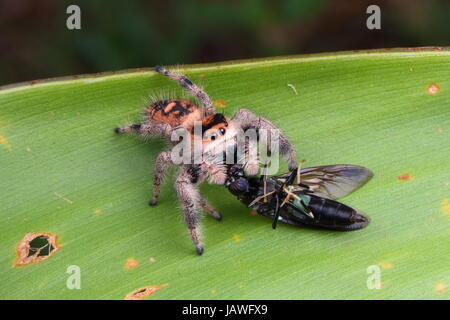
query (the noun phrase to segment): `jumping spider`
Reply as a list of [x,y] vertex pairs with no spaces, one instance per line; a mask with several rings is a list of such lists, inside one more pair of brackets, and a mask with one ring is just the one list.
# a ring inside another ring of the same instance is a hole
[[[116,133],[137,133],[144,136],[158,136],[166,138],[174,147],[179,141],[171,141],[172,132],[181,128],[187,131],[193,137],[196,131],[195,127],[200,125],[201,141],[203,152],[214,150],[214,146],[220,145],[226,141],[232,141],[238,129],[246,130],[253,129],[257,131],[261,129],[276,130],[278,129],[268,120],[245,109],[239,109],[231,119],[220,113],[216,113],[212,102],[207,94],[184,75],[171,72],[158,65],[154,70],[176,81],[199,102],[201,108],[191,101],[183,99],[171,99],[152,102],[145,110],[144,122],[114,129]],[[222,163],[213,164],[202,162],[198,164],[181,164],[179,173],[175,183],[175,189],[182,207],[185,222],[198,254],[201,255],[204,251],[201,239],[200,226],[200,207],[220,222],[222,215],[210,205],[199,193],[198,186],[208,178],[211,183],[224,185],[226,180],[228,171],[233,165]],[[156,205],[159,196],[160,186],[163,181],[168,165],[174,164],[171,157],[171,151],[163,151],[157,156],[155,164],[155,171],[152,200],[148,203],[152,206]],[[279,133],[279,153],[287,158],[290,171],[296,167],[296,155],[291,144],[285,136]],[[250,156],[245,162],[245,172],[250,175],[255,175],[259,169],[258,159]],[[257,148],[256,144],[250,144],[247,149]]]

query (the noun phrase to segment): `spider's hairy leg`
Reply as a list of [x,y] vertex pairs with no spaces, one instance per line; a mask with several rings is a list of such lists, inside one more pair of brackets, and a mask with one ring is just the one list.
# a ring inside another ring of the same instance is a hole
[[199,210],[201,196],[196,185],[192,182],[191,177],[187,170],[184,167],[175,182],[175,189],[182,207],[185,222],[187,226],[188,230],[196,249],[197,254],[201,255],[204,251],[201,239],[200,226],[200,215]]
[[246,144],[245,154],[246,160],[244,169],[247,174],[252,176],[257,174],[259,170],[258,148],[258,142],[254,139],[249,139],[249,140]]
[[200,203],[202,207],[205,211],[211,215],[212,215],[215,220],[220,221],[222,220],[222,215],[213,207],[202,197],[200,200]]
[[295,169],[296,165],[296,154],[290,141],[282,133],[279,129],[268,120],[262,117],[258,116],[254,114],[250,111],[246,109],[240,109],[233,118],[234,121],[238,121],[243,129],[253,128],[257,130],[263,129],[268,130],[278,130],[279,134],[279,149],[280,154],[287,158],[289,170]]
[[198,100],[204,109],[205,115],[210,115],[215,113],[215,109],[211,100],[209,96],[200,88],[184,75],[171,72],[160,66],[155,66],[155,71],[164,75],[176,81],[185,89]]
[[149,203],[150,206],[155,206],[157,203],[160,191],[160,185],[161,185],[163,181],[169,164],[172,164],[171,156],[171,152],[169,151],[165,151],[160,153],[157,157],[155,161],[155,172],[153,188],[153,193],[151,201]]
[[146,136],[161,136],[170,137],[172,130],[171,126],[167,124],[163,123],[153,123],[149,122],[149,123],[132,124],[122,127],[115,128],[115,132],[119,134],[130,133],[135,133],[140,134]]

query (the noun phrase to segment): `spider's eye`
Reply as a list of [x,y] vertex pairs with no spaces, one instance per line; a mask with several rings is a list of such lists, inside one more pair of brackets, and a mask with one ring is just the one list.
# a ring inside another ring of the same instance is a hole
[[217,133],[213,132],[215,133],[212,133],[210,139],[214,141],[217,137]]
[[224,128],[220,128],[219,130],[222,135],[224,135],[226,131]]

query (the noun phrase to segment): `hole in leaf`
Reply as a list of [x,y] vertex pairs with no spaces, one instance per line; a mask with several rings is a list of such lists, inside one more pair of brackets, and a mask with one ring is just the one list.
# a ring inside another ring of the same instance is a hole
[[47,233],[29,233],[20,241],[16,249],[18,256],[13,266],[19,266],[26,265],[39,262],[47,259],[55,253],[60,247],[57,243],[57,236],[53,234]]
[[29,242],[29,247],[30,245],[28,257],[35,255],[40,256],[46,256],[48,255],[55,249],[49,241],[49,238],[46,236],[38,236]]
[[158,286],[148,286],[134,290],[125,297],[124,300],[141,300],[147,297],[163,288],[167,286],[167,283],[166,285]]

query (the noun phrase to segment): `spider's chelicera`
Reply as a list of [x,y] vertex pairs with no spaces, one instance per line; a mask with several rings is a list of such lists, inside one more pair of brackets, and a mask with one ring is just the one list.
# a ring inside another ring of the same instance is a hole
[[208,179],[210,183],[224,185],[230,169],[236,165],[242,165],[247,176],[258,174],[259,166],[260,141],[264,140],[269,154],[280,154],[286,157],[290,171],[296,167],[296,155],[290,142],[269,120],[254,114],[246,109],[239,109],[231,119],[220,113],[216,113],[211,99],[204,91],[183,75],[171,72],[161,67],[154,67],[156,71],[176,81],[194,97],[200,103],[199,107],[192,101],[181,99],[170,99],[151,102],[145,111],[144,123],[134,124],[115,129],[116,133],[135,133],[145,136],[158,136],[166,138],[173,146],[172,150],[163,151],[156,157],[153,195],[149,205],[156,205],[159,196],[160,186],[163,181],[168,165],[177,165],[181,167],[175,182],[175,188],[180,202],[187,227],[198,254],[202,254],[204,250],[201,239],[200,226],[200,208],[212,215],[217,221],[222,219],[221,214],[210,205],[200,194],[198,188],[199,184]]

